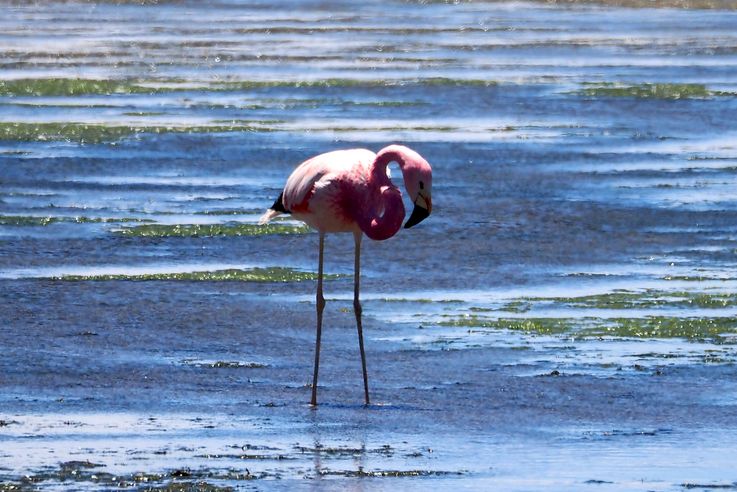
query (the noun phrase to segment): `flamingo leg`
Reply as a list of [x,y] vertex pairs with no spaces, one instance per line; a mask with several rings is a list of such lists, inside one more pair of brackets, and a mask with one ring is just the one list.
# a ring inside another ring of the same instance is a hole
[[362,327],[362,307],[359,300],[360,284],[360,252],[362,233],[354,233],[355,243],[354,276],[354,311],[356,319],[360,352],[364,384],[365,402],[366,406],[370,404],[367,372]]
[[319,248],[318,275],[316,301],[317,323],[316,334],[315,359],[313,380],[311,401],[311,405],[317,406],[317,394],[318,376],[321,336],[323,313],[325,305],[325,300],[323,294],[323,268],[324,244],[325,234],[320,231],[319,238]]

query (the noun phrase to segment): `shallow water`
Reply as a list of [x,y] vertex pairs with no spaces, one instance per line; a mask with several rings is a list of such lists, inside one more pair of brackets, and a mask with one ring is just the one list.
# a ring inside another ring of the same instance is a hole
[[[735,172],[737,168],[737,11],[564,6],[527,3],[298,2],[212,3],[3,5],[0,20],[0,356],[0,489],[98,490],[190,487],[252,489],[327,489],[672,490],[737,487],[732,462],[737,449],[737,289]],[[363,407],[351,296],[353,255],[350,236],[329,236],[327,245],[326,315],[318,409],[310,408],[317,236],[288,219],[262,235],[253,226],[296,164],[317,153],[347,147],[378,149],[393,141],[410,145],[433,164],[435,209],[428,221],[383,243],[364,242],[362,287],[372,406]]]

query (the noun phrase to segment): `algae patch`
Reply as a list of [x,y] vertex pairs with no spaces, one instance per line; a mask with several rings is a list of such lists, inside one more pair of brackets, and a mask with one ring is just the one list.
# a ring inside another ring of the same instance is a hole
[[77,78],[56,78],[34,79],[27,78],[23,79],[0,81],[0,96],[64,96],[87,95],[136,94],[151,94],[161,90],[154,87],[141,85],[141,81],[124,80],[81,79]]
[[0,226],[45,226],[57,223],[113,223],[136,222],[150,222],[153,221],[149,219],[133,218],[127,217],[121,218],[76,216],[72,217],[60,216],[11,216],[0,216]]
[[[209,271],[179,272],[175,273],[123,274],[73,275],[64,275],[51,277],[52,280],[71,281],[114,281],[118,280],[139,281],[211,281],[215,282],[228,281],[253,282],[279,282],[277,283],[308,281],[317,279],[317,274],[283,267],[269,267],[267,268],[237,269],[229,269]],[[325,274],[323,279],[330,280],[344,277],[343,275],[333,274]]]
[[384,87],[414,85],[423,86],[482,86],[486,87],[498,85],[496,81],[480,79],[459,79],[443,77],[420,77],[416,78],[410,78],[389,80],[385,79],[363,79],[335,78],[311,80],[301,80],[292,81],[286,80],[258,81],[248,80],[232,82],[224,82],[213,85],[211,90],[248,90],[264,88],[314,88],[351,87]]
[[180,79],[93,79],[71,78],[30,78],[0,81],[0,96],[13,97],[68,96],[90,95],[137,94],[155,94],[171,92],[198,91],[223,92],[275,88],[377,87],[401,85],[450,86],[496,86],[496,81],[479,79],[457,79],[442,77],[417,77],[397,80],[334,78],[311,80],[247,80],[222,82],[212,81],[184,83]]
[[51,468],[21,477],[0,477],[0,492],[39,490],[38,488],[57,487],[61,485],[63,489],[84,489],[93,488],[101,490],[118,490],[123,489],[174,492],[223,492],[235,490],[230,486],[221,485],[212,482],[234,482],[265,478],[267,474],[252,475],[248,470],[241,472],[233,470],[218,472],[203,470],[178,469],[160,473],[141,472],[117,474],[104,471],[104,465],[94,463],[87,461],[71,461],[62,463],[56,468]]
[[302,454],[319,454],[328,457],[355,457],[362,456],[366,454],[375,454],[387,456],[392,456],[396,450],[389,445],[385,445],[375,448],[370,448],[342,446],[326,446],[318,443],[314,446],[309,446],[295,445],[294,450]]
[[262,225],[237,223],[233,222],[222,224],[177,224],[173,225],[151,224],[123,228],[115,232],[124,236],[147,237],[201,237],[224,236],[250,236],[296,234],[303,234],[309,232],[310,228],[305,225],[292,225],[271,223]]
[[680,485],[685,489],[690,489],[713,490],[717,489],[726,490],[737,490],[737,482],[729,483],[720,483],[704,484],[688,482]]
[[701,84],[653,83],[648,83],[632,85],[609,83],[596,83],[588,85],[575,93],[587,97],[613,97],[666,99],[706,98],[717,96],[727,96],[732,94],[709,90],[705,85]]
[[258,121],[250,123],[241,122],[229,125],[169,126],[152,126],[110,125],[75,122],[32,123],[26,122],[0,122],[0,141],[17,141],[30,142],[63,141],[83,143],[98,143],[115,141],[127,137],[138,134],[191,133],[213,133],[271,131],[271,128]]
[[480,328],[502,329],[540,334],[561,334],[570,332],[573,328],[571,319],[563,318],[489,318],[476,315],[466,315],[438,322],[439,326],[457,327]]
[[463,472],[438,471],[432,470],[377,470],[369,471],[360,467],[356,470],[351,470],[335,471],[327,469],[320,470],[318,473],[322,476],[332,476],[358,478],[390,477],[394,478],[407,477],[425,477],[457,475],[463,475]]
[[[613,309],[617,310],[636,309],[659,307],[712,309],[727,308],[737,306],[737,293],[713,293],[678,291],[674,292],[654,290],[647,290],[642,292],[618,291],[608,293],[574,297],[526,297],[521,300],[530,303],[551,303],[573,308],[592,309]],[[513,311],[509,306],[502,310]]]
[[522,313],[526,312],[532,309],[533,306],[531,302],[527,302],[526,300],[517,300],[510,302],[503,306],[501,310],[509,312]]
[[597,318],[593,317],[577,318],[490,318],[473,315],[466,315],[438,322],[438,326],[477,328],[486,328],[496,330],[509,330],[542,335],[569,335],[579,339],[608,337],[629,338],[681,338],[693,341],[709,340],[715,343],[734,343],[734,335],[737,335],[737,319],[730,317],[689,317],[651,316],[640,318]]
[[384,297],[377,300],[389,303],[406,303],[429,304],[462,304],[466,302],[459,299],[440,299],[418,298],[415,299],[411,298],[404,298]]
[[194,215],[219,216],[224,215],[245,215],[259,213],[259,214],[263,212],[263,208],[252,208],[250,209],[226,209],[208,210],[193,212]]
[[598,326],[586,328],[578,333],[583,337],[595,337],[608,336],[634,338],[682,338],[693,341],[709,340],[716,343],[725,343],[729,341],[725,335],[737,334],[737,321],[733,318],[709,317],[686,318],[676,317],[653,316],[644,318],[618,318],[606,320]]
[[186,359],[182,361],[183,364],[199,368],[216,369],[250,369],[265,368],[269,366],[263,363],[255,362],[227,361],[203,361],[192,359]]

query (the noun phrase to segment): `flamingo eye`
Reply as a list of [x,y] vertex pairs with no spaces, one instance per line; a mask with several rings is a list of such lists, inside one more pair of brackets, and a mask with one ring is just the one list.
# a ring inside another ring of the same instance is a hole
[[419,185],[420,190],[423,190],[424,188],[424,183],[425,182],[421,181],[420,180]]

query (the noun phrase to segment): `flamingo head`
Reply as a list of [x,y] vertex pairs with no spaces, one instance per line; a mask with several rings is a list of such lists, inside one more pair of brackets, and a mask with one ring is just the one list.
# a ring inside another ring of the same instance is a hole
[[430,215],[432,210],[432,171],[430,166],[423,158],[416,154],[419,159],[412,162],[404,171],[404,181],[408,194],[414,205],[412,213],[403,227],[410,228],[419,223]]
[[392,160],[398,163],[402,172],[404,184],[409,197],[414,205],[413,212],[405,224],[405,228],[413,227],[429,216],[432,210],[431,192],[432,188],[432,170],[430,164],[419,154],[406,146],[394,144],[386,147],[379,151],[375,161],[378,165],[374,168],[384,174],[384,178],[387,178],[387,166]]

